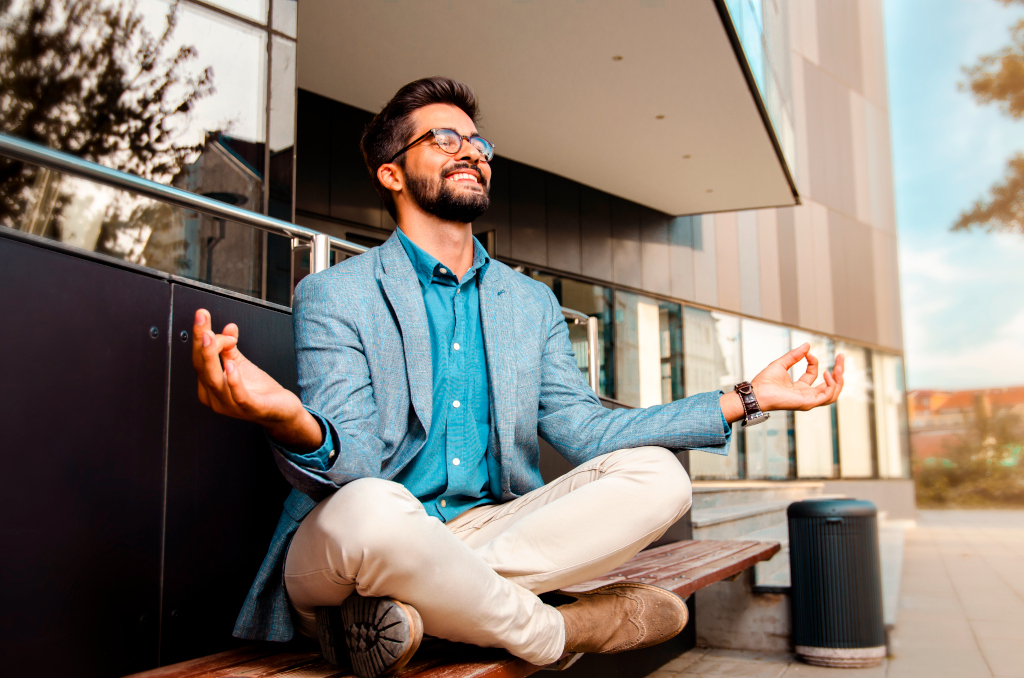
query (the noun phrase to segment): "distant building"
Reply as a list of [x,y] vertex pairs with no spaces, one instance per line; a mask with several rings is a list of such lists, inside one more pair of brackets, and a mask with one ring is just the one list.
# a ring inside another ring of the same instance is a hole
[[976,412],[981,407],[988,416],[997,416],[1014,413],[1024,418],[1024,386],[956,391],[932,390],[914,390],[907,393],[907,402],[913,458],[917,460],[946,456],[947,447],[955,443],[969,431]]

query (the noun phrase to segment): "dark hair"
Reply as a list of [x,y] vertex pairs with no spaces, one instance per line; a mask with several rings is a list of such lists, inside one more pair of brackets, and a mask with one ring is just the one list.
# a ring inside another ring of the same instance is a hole
[[[361,138],[360,148],[376,189],[393,219],[398,219],[392,194],[380,182],[377,176],[378,168],[387,162],[410,141],[414,131],[411,119],[415,110],[433,104],[447,104],[461,109],[476,123],[478,108],[473,91],[464,84],[446,77],[436,76],[414,81],[402,87],[384,107],[367,125]],[[395,162],[404,167],[404,155]]]

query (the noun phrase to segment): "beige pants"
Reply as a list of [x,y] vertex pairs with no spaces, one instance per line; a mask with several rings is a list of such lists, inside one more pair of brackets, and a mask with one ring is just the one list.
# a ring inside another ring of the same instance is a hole
[[304,634],[315,636],[315,607],[338,605],[351,594],[392,597],[414,605],[421,615],[427,635],[488,647],[500,647],[539,666],[556,661],[564,650],[564,626],[561,615],[536,595],[591,579],[616,568],[664,533],[691,505],[691,485],[684,469],[669,451],[653,446],[616,451],[593,459],[543,487],[507,503],[475,507],[445,524],[426,513],[422,505],[403,485],[375,478],[352,481],[320,504],[303,520],[286,555],[285,582],[297,625]]

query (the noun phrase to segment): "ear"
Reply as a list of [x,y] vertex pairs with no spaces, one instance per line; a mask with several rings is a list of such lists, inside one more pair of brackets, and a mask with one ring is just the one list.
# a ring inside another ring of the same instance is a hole
[[378,168],[376,176],[385,189],[392,191],[401,191],[404,186],[404,173],[401,167],[394,163],[385,163]]

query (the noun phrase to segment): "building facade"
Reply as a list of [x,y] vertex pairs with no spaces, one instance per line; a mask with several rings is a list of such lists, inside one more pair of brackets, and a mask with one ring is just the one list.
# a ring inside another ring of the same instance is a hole
[[[699,126],[684,104],[665,100],[653,123],[679,130],[679,144],[656,128],[569,144],[556,158],[583,156],[595,146],[622,144],[611,160],[538,162],[528,143],[503,144],[527,127],[558,128],[558,137],[539,139],[548,146],[570,136],[556,112],[544,115],[544,96],[530,95],[520,117],[498,109],[510,93],[488,81],[475,82],[485,113],[480,127],[497,144],[491,208],[473,227],[495,256],[551,286],[563,305],[599,317],[600,395],[630,406],[649,406],[748,380],[769,361],[806,340],[829,366],[840,351],[847,357],[847,386],[833,410],[777,415],[763,426],[735,433],[733,454],[721,459],[703,455],[691,461],[694,479],[907,478],[909,463],[882,13],[880,0],[707,1],[702,13],[655,2],[636,8],[621,31],[650,32],[662,20],[708,24],[731,41],[734,64],[713,65],[747,75],[740,92],[775,151],[772,177],[784,190],[743,189],[740,160],[717,170],[709,161],[694,175],[648,189],[615,178],[634,171],[622,155],[659,155],[650,142],[675,152],[700,147],[699,137],[743,138],[743,131]],[[371,245],[395,228],[371,186],[357,148],[359,134],[374,108],[362,105],[369,92],[393,92],[410,75],[435,66],[420,53],[437,43],[409,44],[398,25],[397,73],[361,87],[358,64],[330,66],[336,48],[324,46],[336,27],[378,40],[353,46],[374,58],[387,41],[374,32],[395,18],[371,4],[249,0],[215,2],[144,0],[129,10],[110,0],[108,7],[137,16],[140,26],[116,54],[130,74],[147,36],[170,36],[154,63],[169,85],[158,103],[166,113],[138,124],[175,130],[169,139],[147,143],[125,132],[118,150],[96,151],[55,130],[69,118],[89,136],[87,116],[44,111],[16,88],[5,104],[5,131],[84,155],[105,164],[170,181],[182,188]],[[5,186],[4,225],[286,305],[303,265],[285,240],[55,174],[22,166],[22,182]],[[66,3],[19,0],[7,10],[6,52],[16,55],[20,40],[45,53],[41,37],[88,26],[98,34],[118,32],[115,14],[72,15]],[[606,7],[584,4],[544,19],[592,24],[597,33],[615,18]],[[645,58],[638,36],[598,50],[574,35],[581,51],[609,51],[607,68]],[[609,84],[601,104],[569,114],[582,124],[609,111],[626,80]],[[513,66],[527,92],[543,73]],[[642,64],[659,89],[670,89],[673,69],[652,73]],[[701,153],[744,159],[720,140]],[[491,25],[520,20],[493,10],[476,19]],[[720,95],[722,116],[738,108],[729,92]],[[681,154],[682,166],[702,162],[696,150]],[[714,211],[674,213],[665,208],[710,207]],[[147,96],[146,87],[125,89],[124,98]],[[59,79],[39,68],[35,84]],[[575,336],[584,369],[585,335]],[[652,161],[650,175],[672,174]],[[443,25],[456,16],[444,13],[431,15]],[[714,70],[699,61],[680,69]],[[175,48],[189,53],[173,63]],[[507,144],[518,158],[501,154]]]
[[[785,503],[823,491],[871,499],[895,518],[913,511],[881,0],[645,0],[635,3],[564,0],[537,2],[294,0],[95,0],[13,0],[0,4],[0,132],[372,248],[396,228],[372,187],[357,146],[364,124],[402,84],[441,73],[471,84],[482,102],[481,133],[496,145],[489,210],[472,227],[492,256],[549,286],[563,306],[598,318],[598,391],[609,407],[645,407],[716,389],[730,389],[803,341],[830,368],[839,352],[846,356],[846,386],[837,405],[808,412],[776,413],[762,426],[735,429],[729,456],[680,455],[695,482],[694,510],[669,537],[786,539]],[[0,155],[0,224],[24,243],[46,239],[46,247],[162,280],[175,289],[163,303],[186,305],[206,292],[267,313],[283,329],[294,284],[309,270],[308,253],[284,237]],[[192,510],[217,492],[200,491],[212,465],[230,469],[251,517],[268,508],[249,491],[258,482],[233,470],[241,465],[274,493],[279,477],[271,467],[253,470],[244,439],[230,455],[191,460],[204,443],[170,421],[199,421],[191,366],[180,359],[190,327],[176,309],[166,365],[151,372],[168,378],[167,406],[154,403],[151,414],[170,434],[152,445],[152,487],[163,485],[163,508],[153,499],[145,538],[153,563],[145,615],[127,594],[116,614],[154,645],[139,648],[137,667],[221,649],[229,632],[217,625],[234,614],[242,595],[237,570],[262,544],[258,519],[231,540],[195,537],[216,523]],[[717,614],[697,616],[696,639],[713,646],[786,649],[788,560],[778,556],[747,579],[717,584],[696,596]],[[225,547],[221,560],[193,573],[186,546],[214,550]],[[579,366],[586,373],[590,347],[583,326],[569,326]],[[192,580],[218,582],[193,596]],[[196,492],[176,505],[177,486]],[[122,425],[128,455],[139,449]],[[147,343],[162,335],[146,320]],[[216,520],[244,520],[225,508]],[[158,618],[160,630],[135,620]]]

